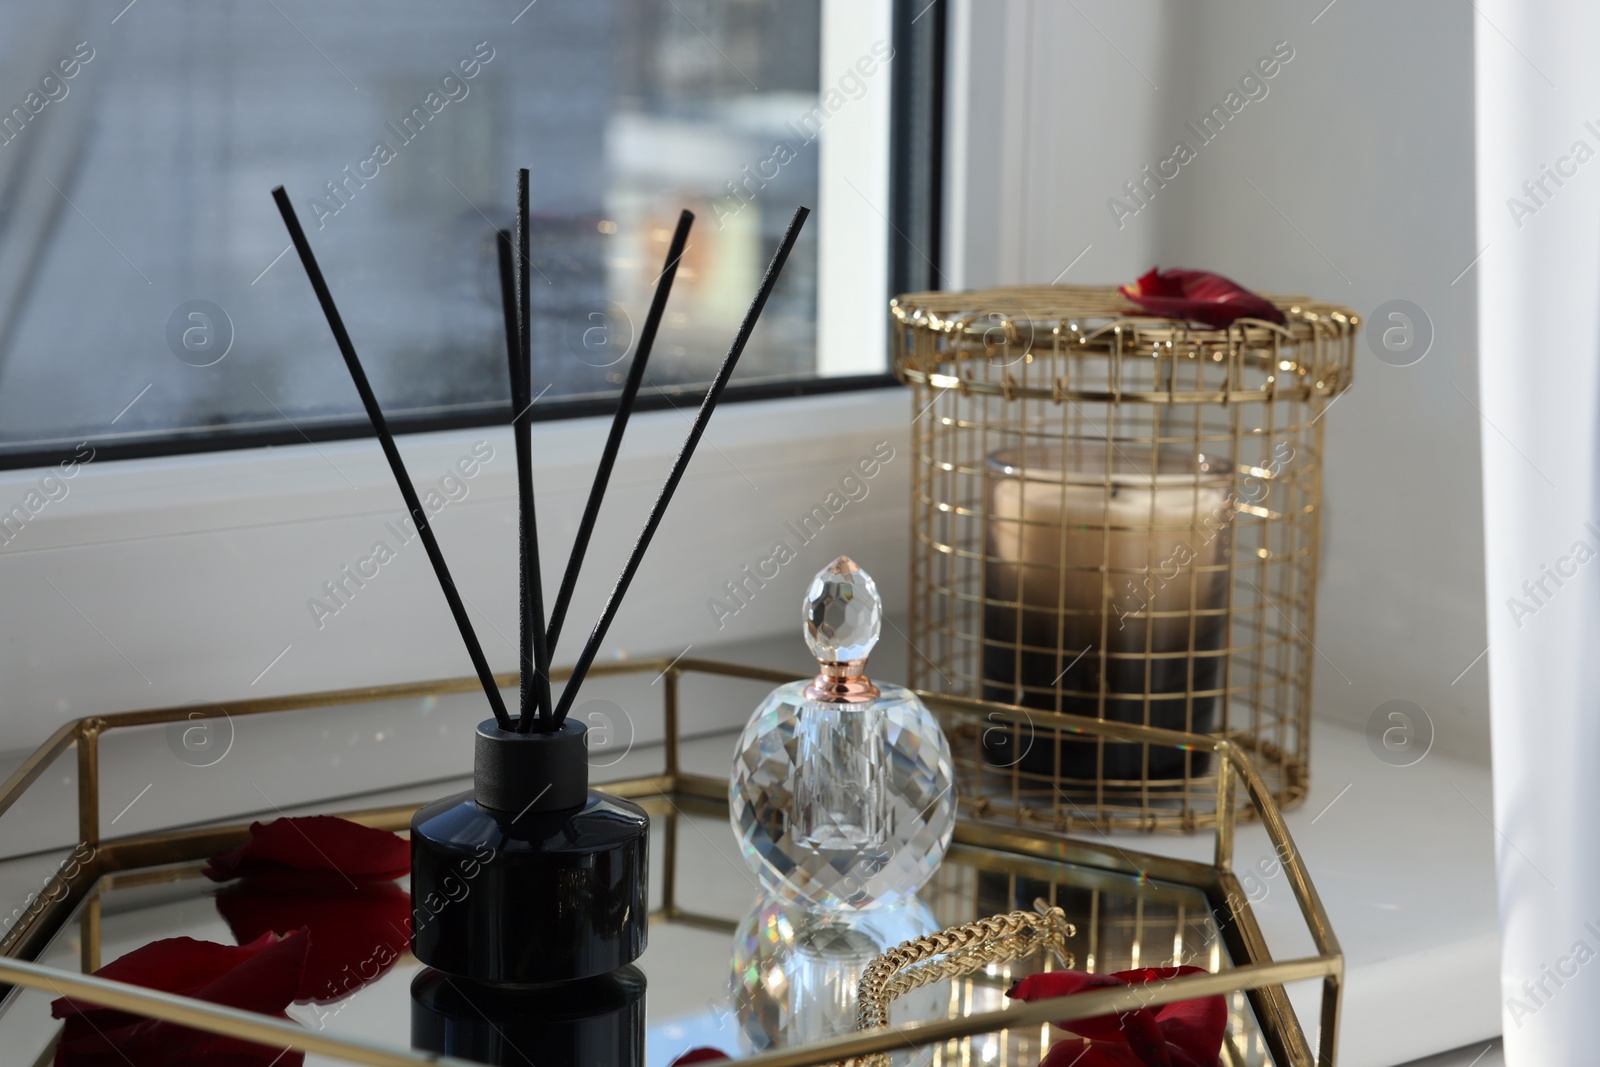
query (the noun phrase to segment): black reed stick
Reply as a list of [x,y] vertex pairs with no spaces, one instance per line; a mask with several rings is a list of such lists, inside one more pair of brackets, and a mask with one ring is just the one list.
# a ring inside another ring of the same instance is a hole
[[523,589],[520,654],[523,665],[531,658],[534,666],[532,678],[524,665],[521,672],[521,711],[518,727],[523,733],[532,730],[535,709],[543,729],[551,728],[551,704],[548,677],[549,666],[531,455],[531,343],[532,323],[529,190],[530,174],[524,167],[517,172],[518,313],[518,350],[514,373],[520,379],[523,395],[513,425],[517,464],[520,540],[520,565]]
[[420,501],[323,276],[284,188],[279,185],[272,194],[384,452],[403,498],[416,526],[497,722],[502,729],[511,729],[512,722],[439,547]]
[[683,210],[672,239],[639,340],[639,345],[625,381],[566,567],[550,617],[547,635],[548,646],[553,657],[580,570],[588,548],[629,417],[632,411],[694,218],[693,212]]
[[[511,232],[501,229],[497,234],[498,263],[510,379],[511,405],[514,415],[530,402],[531,385],[519,373],[520,336],[518,303],[513,260],[514,255]],[[519,567],[519,616],[523,633],[527,633],[530,613],[526,568]],[[520,648],[519,680],[535,676],[536,669],[527,652]],[[520,708],[520,714],[525,717],[530,709],[524,703]],[[521,559],[519,526],[519,564]]]
[[630,556],[573,670],[554,715],[555,727],[560,726],[571,707],[611,623],[615,616],[681,478],[748,341],[809,213],[805,207],[798,207],[767,270],[760,287],[714,380],[707,392],[686,439]]
[[537,671],[531,659],[530,599],[526,556],[523,550],[525,539],[526,511],[521,502],[523,463],[520,436],[517,431],[520,414],[529,401],[529,386],[521,372],[521,305],[516,283],[511,232],[503,230],[497,232],[497,249],[503,317],[506,334],[508,367],[519,505],[517,552],[518,556],[519,686],[517,725],[519,729],[535,706],[530,704],[530,684]]

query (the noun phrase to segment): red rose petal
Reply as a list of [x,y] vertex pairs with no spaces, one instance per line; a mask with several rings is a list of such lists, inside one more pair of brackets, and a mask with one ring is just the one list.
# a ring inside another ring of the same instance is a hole
[[[263,936],[245,945],[231,946],[184,937],[157,940],[125,955],[95,971],[95,976],[142,987],[187,996],[197,996],[230,973],[270,950],[280,959],[297,951],[302,958],[307,944],[273,936]],[[57,1018],[83,1012],[102,1012],[110,1010],[87,1002],[80,1003],[64,997],[52,1002],[52,1015]],[[267,1008],[254,1007],[250,1010],[281,1011],[290,1001],[284,1000]]]
[[[1226,999],[1219,994],[1111,1015],[1060,1022],[1056,1025],[1091,1041],[1087,1047],[1081,1042],[1061,1041],[1049,1051],[1042,1066],[1073,1063],[1071,1055],[1083,1054],[1082,1067],[1093,1064],[1120,1067],[1125,1064],[1143,1067],[1216,1067],[1227,1025]],[[1068,971],[1047,972],[1026,977],[1014,985],[1007,995],[1018,1000],[1034,1001],[1075,994],[1088,989],[1141,984],[1205,972],[1203,968],[1182,966],[1166,968],[1147,968],[1103,974]]]
[[303,927],[310,931],[311,943],[301,983],[293,998],[297,1002],[329,1003],[349,995],[386,973],[409,946],[410,894],[404,887],[385,881],[348,882],[336,873],[285,871],[252,875],[217,892],[216,906],[241,944],[267,934],[285,935]]
[[[54,1062],[57,1067],[167,1067],[203,1063],[209,1067],[303,1067],[304,1052],[247,1043],[228,1037],[147,1020],[140,1027],[116,1032],[94,1031],[80,1021],[75,1035],[72,1022],[58,1045]],[[280,1014],[276,1018],[287,1021],[287,1016]]]
[[[1031,975],[1014,984],[1007,997],[1027,1002],[1074,994],[1088,989],[1124,986],[1129,982],[1116,975],[1063,970]],[[1092,1040],[1120,1042],[1124,1041],[1122,1026],[1117,1015],[1107,1015],[1055,1023],[1060,1028]]]
[[[187,938],[164,939],[142,947],[95,972],[98,976],[280,1018],[302,981],[311,939],[305,932],[297,932],[281,941],[269,934],[243,946],[233,947]],[[95,1067],[103,1062],[144,1067],[197,1061],[264,1067],[270,1063],[301,1065],[303,1055],[62,998],[52,1002],[52,1016],[67,1019],[56,1056],[57,1067]]]
[[1145,1067],[1126,1045],[1107,1042],[1083,1042],[1072,1040],[1061,1040],[1053,1044],[1041,1062],[1039,1067]]
[[[1226,999],[1221,994],[1163,1004],[1154,1010],[1162,1035],[1169,1044],[1183,1051],[1194,1063],[1208,1065],[1215,1062],[1226,1032],[1228,1015]],[[1177,966],[1117,972],[1113,975],[1135,985],[1155,981],[1162,981],[1191,974],[1208,973],[1203,967]]]
[[[241,1009],[270,1014],[281,1012],[291,1003],[301,983],[312,942],[308,932],[300,930],[280,940],[274,939],[263,949],[194,994],[197,998]],[[267,934],[250,943],[256,945],[270,941]]]
[[214,855],[203,873],[214,881],[224,881],[247,874],[286,868],[309,871],[334,871],[352,880],[392,880],[410,872],[410,844],[398,835],[332,816],[279,818],[269,823],[254,822],[250,828],[252,839],[246,846]]
[[1176,269],[1163,272],[1154,268],[1132,285],[1121,286],[1120,290],[1125,297],[1149,313],[1169,318],[1198,322],[1213,328],[1225,328],[1240,318],[1260,319],[1284,326],[1288,322],[1282,311],[1265,299],[1225,277],[1210,272]]
[[1187,1056],[1182,1060],[1175,1060],[1169,1051],[1170,1047],[1153,1012],[1142,1009],[1124,1013],[1119,1017],[1122,1027],[1122,1033],[1129,1049],[1144,1067],[1190,1067]]

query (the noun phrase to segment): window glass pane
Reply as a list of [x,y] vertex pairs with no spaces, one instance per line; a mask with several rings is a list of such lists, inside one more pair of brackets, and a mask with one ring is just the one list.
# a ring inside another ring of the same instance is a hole
[[[538,0],[530,5],[476,0],[185,2],[138,0],[133,4],[6,5],[0,28],[0,459],[92,439],[216,441],[218,433],[298,433],[361,417],[357,399],[268,192],[286,185],[385,408],[397,419],[497,417],[508,396],[493,231],[511,223],[515,167],[532,169],[536,389],[550,385],[541,403],[601,394],[619,381],[680,207],[696,211],[696,224],[651,367],[653,384],[703,383],[722,356],[794,205],[817,203],[817,149],[802,119],[818,104],[820,0]],[[816,231],[808,227],[739,370],[743,381],[815,373]]]

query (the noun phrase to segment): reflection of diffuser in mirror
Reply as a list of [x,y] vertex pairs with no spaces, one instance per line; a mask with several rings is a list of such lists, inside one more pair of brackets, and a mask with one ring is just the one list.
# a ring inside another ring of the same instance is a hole
[[[936,931],[940,927],[929,908],[917,898],[871,910],[822,914],[799,909],[766,895],[743,920],[735,936],[730,995],[737,1014],[746,1051],[756,1053],[808,1043],[857,1031],[857,985],[863,970],[879,954],[904,941]],[[943,983],[935,983],[897,1000],[890,1017],[897,1023],[938,1018],[949,992]],[[896,1063],[916,1062],[915,1056],[896,1057]]]
[[414,1047],[500,1067],[546,1067],[550,1065],[641,1067],[645,1062],[645,975],[632,965],[593,978],[544,986],[503,986],[455,978],[431,969],[420,970],[411,983],[411,1042]]
[[[989,457],[989,506],[985,542],[983,696],[989,701],[1172,729],[1206,733],[1214,728],[1225,643],[1233,471],[1228,461],[1166,445],[1153,458],[1149,446],[1069,439],[1064,448],[1036,447],[1000,451]],[[1204,771],[1203,757],[1157,747],[1111,743],[1077,741],[1041,742],[1026,725],[1014,730],[995,729],[985,735],[985,756],[991,763],[1049,777],[1139,781],[1146,770],[1151,778],[1177,778]]]

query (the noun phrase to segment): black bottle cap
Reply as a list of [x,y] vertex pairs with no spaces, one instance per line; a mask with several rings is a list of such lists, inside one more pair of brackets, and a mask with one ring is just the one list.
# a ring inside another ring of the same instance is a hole
[[568,717],[554,732],[524,732],[502,730],[493,718],[480,722],[475,739],[474,798],[481,807],[517,815],[526,812],[544,812],[578,807],[585,803],[588,791],[588,771],[585,724]]

